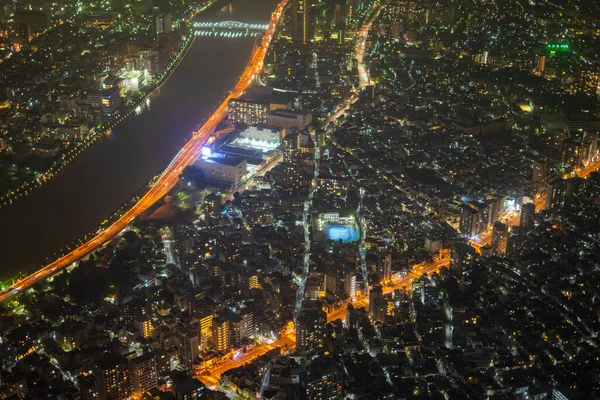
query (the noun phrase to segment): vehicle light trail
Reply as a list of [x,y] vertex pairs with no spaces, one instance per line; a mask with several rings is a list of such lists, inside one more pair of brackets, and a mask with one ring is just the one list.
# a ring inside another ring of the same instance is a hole
[[200,155],[201,148],[227,113],[229,99],[241,96],[245,92],[254,78],[263,69],[263,61],[284,8],[289,0],[283,0],[277,6],[272,14],[270,22],[259,47],[255,48],[249,62],[235,87],[206,122],[192,137],[185,145],[149,190],[128,210],[118,219],[105,229],[84,244],[14,284],[0,293],[0,302],[7,300],[21,291],[57,272],[90,253],[111,239],[124,229],[136,218],[169,192],[176,184],[183,169],[194,162]]

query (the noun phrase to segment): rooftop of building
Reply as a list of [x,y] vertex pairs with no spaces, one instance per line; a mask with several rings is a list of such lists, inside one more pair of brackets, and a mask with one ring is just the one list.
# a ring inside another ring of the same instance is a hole
[[311,114],[311,113],[305,110],[292,110],[282,109],[278,109],[269,112],[270,115],[285,117],[292,117],[294,118],[298,116],[303,116]]
[[230,166],[237,166],[241,164],[245,161],[245,158],[241,156],[224,156],[222,157],[216,157],[202,158],[202,160],[213,163]]

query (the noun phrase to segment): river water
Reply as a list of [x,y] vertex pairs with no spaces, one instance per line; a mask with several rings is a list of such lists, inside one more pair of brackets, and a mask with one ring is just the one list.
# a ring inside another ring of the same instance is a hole
[[[251,37],[231,38],[207,37],[199,36],[172,75],[150,102],[150,109],[137,116],[133,115],[114,128],[112,137],[98,141],[67,166],[53,179],[41,188],[18,200],[12,206],[0,208],[0,279],[10,278],[20,272],[28,272],[36,269],[56,252],[88,233],[146,185],[148,181],[164,169],[191,135],[235,85],[251,54],[255,40]],[[197,19],[213,21],[226,20],[267,24],[277,0],[235,0],[218,11],[201,13]]]

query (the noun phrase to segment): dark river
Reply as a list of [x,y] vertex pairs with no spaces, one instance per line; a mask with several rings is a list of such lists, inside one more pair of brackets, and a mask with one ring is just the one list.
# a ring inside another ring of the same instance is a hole
[[[41,188],[37,189],[11,206],[0,208],[0,279],[10,278],[20,272],[28,272],[37,269],[46,259],[92,230],[142,188],[152,178],[164,169],[190,136],[234,86],[250,56],[256,38],[219,38],[198,36],[186,56],[159,92],[151,98],[150,109],[137,116],[133,115],[114,128],[112,137],[98,141],[67,166],[53,179]],[[198,20],[230,20],[255,23],[268,23],[277,0],[235,0],[219,11],[205,12],[198,16]]]

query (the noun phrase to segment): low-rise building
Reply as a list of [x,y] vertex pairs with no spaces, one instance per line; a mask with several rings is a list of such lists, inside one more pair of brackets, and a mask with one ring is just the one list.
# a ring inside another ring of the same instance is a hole
[[242,131],[240,134],[240,138],[245,139],[251,141],[255,141],[273,143],[279,144],[284,137],[286,132],[284,128],[280,128],[275,126],[271,126],[259,124],[260,125],[256,125],[250,126]]
[[296,111],[292,110],[278,109],[279,110],[272,111],[267,114],[267,124],[270,125],[283,128],[295,128],[301,130],[306,129],[312,122],[312,114],[304,111]]
[[247,161],[241,157],[214,157],[210,158],[199,158],[195,163],[196,167],[203,171],[206,182],[221,185],[235,185],[244,179],[247,173]]

